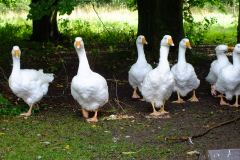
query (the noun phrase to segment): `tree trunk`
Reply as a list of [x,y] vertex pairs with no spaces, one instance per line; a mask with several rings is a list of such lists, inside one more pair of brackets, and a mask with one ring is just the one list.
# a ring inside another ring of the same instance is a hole
[[[57,24],[57,10],[53,10],[50,15],[46,15],[42,17],[38,20],[34,20],[34,18],[32,22],[33,31],[31,37],[32,40],[39,41],[57,40],[59,39],[60,35]],[[32,3],[34,3],[38,1],[39,0],[32,0]]]
[[237,43],[240,43],[240,0],[238,0],[238,4],[239,8],[238,13],[238,20],[237,33]]
[[183,5],[183,1],[181,0],[137,0],[138,12],[138,35],[144,35],[149,43],[148,47],[152,52],[152,53],[156,55],[155,52],[159,53],[160,41],[161,40],[163,36],[167,34],[172,36],[175,46],[177,46],[180,40],[184,37],[183,20],[182,9]]

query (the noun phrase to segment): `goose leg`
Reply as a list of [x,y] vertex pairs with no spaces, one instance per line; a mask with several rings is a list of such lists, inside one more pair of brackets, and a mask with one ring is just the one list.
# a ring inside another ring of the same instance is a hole
[[229,106],[230,104],[225,101],[224,101],[223,97],[224,97],[222,94],[218,97],[220,97],[220,105],[224,105]]
[[168,114],[170,112],[165,111],[164,106],[165,108],[164,103],[158,112],[160,113],[160,115]]
[[191,98],[188,100],[191,102],[198,102],[199,101],[197,97],[196,98],[195,90],[193,90],[193,94]]
[[20,116],[24,116],[28,117],[31,116],[32,112],[33,105],[34,104],[30,105],[30,107],[28,111],[28,112],[20,114]]
[[132,97],[134,99],[140,98],[140,97],[137,93],[137,87],[135,88],[134,89]]
[[178,100],[171,102],[174,103],[183,103],[186,102],[182,99],[181,98],[179,92],[177,92]]
[[153,112],[149,115],[154,116],[159,116],[160,114],[160,113],[156,111],[154,102],[151,102],[153,110]]
[[98,111],[96,109],[94,116],[92,118],[88,118],[87,121],[88,122],[98,122],[97,115]]
[[89,116],[89,115],[88,111],[82,108],[82,113],[83,117],[87,119]]
[[234,104],[230,106],[236,107],[239,107],[238,100],[238,96],[236,96],[236,100]]

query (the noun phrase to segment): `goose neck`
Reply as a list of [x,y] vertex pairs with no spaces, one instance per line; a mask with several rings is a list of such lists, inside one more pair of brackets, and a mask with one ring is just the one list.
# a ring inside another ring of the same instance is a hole
[[169,47],[167,46],[161,46],[160,49],[160,56],[159,63],[163,63],[168,62],[168,61]]
[[240,54],[239,54],[235,52],[233,52],[233,65],[237,67],[240,67]]
[[13,64],[12,73],[16,73],[16,72],[20,71],[20,58],[13,57]]
[[179,47],[178,59],[178,63],[186,63],[186,57],[185,56],[186,52],[186,48],[182,47]]
[[85,50],[83,47],[82,49],[78,50],[77,50],[79,61],[78,74],[82,74],[90,71],[90,67],[88,61]]
[[138,56],[137,62],[146,62],[145,53],[144,52],[144,48],[142,44],[137,44],[137,48]]

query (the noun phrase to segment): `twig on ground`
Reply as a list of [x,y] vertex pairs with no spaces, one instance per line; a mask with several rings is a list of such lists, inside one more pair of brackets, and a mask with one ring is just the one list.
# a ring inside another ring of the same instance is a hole
[[239,120],[240,120],[240,116],[238,117],[224,122],[214,125],[205,131],[201,133],[191,136],[187,136],[175,137],[173,136],[169,137],[165,137],[165,140],[169,140],[182,141],[188,141],[192,144],[193,144],[192,139],[198,138],[203,136],[210,132],[212,130],[228,124],[235,122]]
[[108,81],[114,82],[118,83],[116,82],[123,83],[128,83],[128,81],[124,80],[111,79],[105,79]]
[[115,76],[112,77],[114,77],[115,87],[115,94],[116,98],[114,98],[114,102],[121,108],[124,113],[126,113],[121,104],[120,103],[118,96],[118,82],[116,80]]

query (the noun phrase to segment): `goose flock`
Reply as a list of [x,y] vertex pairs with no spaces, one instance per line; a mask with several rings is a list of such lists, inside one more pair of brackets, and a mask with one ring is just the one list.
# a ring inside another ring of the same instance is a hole
[[[180,97],[185,97],[188,93],[192,92],[192,97],[188,100],[191,102],[197,102],[199,101],[196,95],[196,90],[200,84],[200,80],[198,79],[193,66],[186,61],[186,50],[191,48],[189,39],[185,38],[180,41],[178,53],[178,62],[171,67],[168,60],[169,50],[174,44],[171,35],[165,35],[160,42],[160,54],[158,66],[153,69],[151,65],[147,62],[144,51],[144,47],[147,43],[146,38],[142,35],[137,37],[136,42],[138,57],[136,62],[131,67],[128,73],[128,79],[129,83],[133,89],[132,98],[137,99],[141,98],[137,91],[143,96],[141,100],[151,103],[153,111],[150,115],[156,117],[170,114],[163,108],[173,92],[177,93],[177,100],[172,103],[182,103],[186,102]],[[81,107],[83,116],[87,122],[98,122],[97,116],[99,108],[103,106],[107,103],[109,98],[108,87],[106,79],[99,74],[91,70],[88,61],[82,37],[75,38],[74,46],[79,59],[79,65],[77,73],[73,78],[71,84],[71,94]],[[232,106],[238,107],[238,97],[240,93],[240,44],[237,44],[234,48],[223,45],[218,45],[215,50],[217,59],[213,61],[206,79],[211,84],[211,94],[214,96],[220,97],[220,105],[231,105],[223,99],[231,100],[233,96],[236,96],[236,102]],[[23,116],[31,116],[33,106],[43,98],[43,96],[47,94],[49,85],[54,79],[54,75],[51,73],[44,73],[43,70],[25,69],[21,69],[20,64],[21,51],[18,46],[14,46],[11,53],[12,53],[13,65],[12,72],[9,78],[9,86],[13,93],[19,98],[23,99],[24,102],[28,104],[29,108],[28,112],[20,114]],[[227,52],[233,50],[233,63],[230,63],[226,55]],[[94,116],[90,118],[89,116],[89,112],[94,112]],[[218,91],[220,95],[216,95]]]

